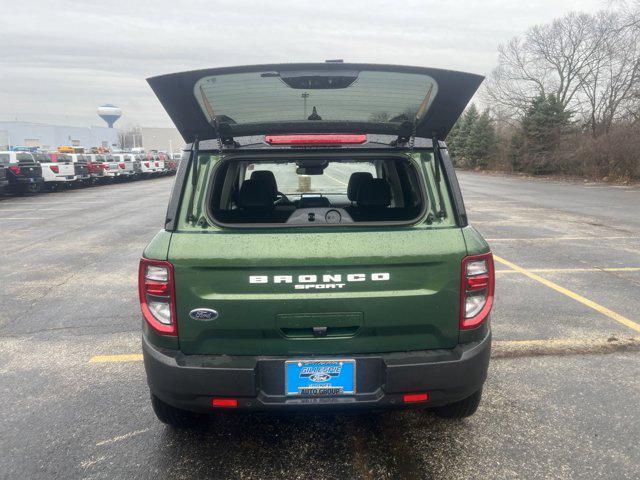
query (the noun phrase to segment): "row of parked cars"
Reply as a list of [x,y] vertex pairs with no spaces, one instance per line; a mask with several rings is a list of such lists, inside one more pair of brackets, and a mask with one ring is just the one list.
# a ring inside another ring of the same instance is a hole
[[11,151],[0,151],[0,191],[17,195],[23,195],[27,193],[36,193],[46,189],[50,191],[74,185],[88,186],[94,184],[125,180],[130,180],[175,174],[181,154],[129,153],[75,153]]

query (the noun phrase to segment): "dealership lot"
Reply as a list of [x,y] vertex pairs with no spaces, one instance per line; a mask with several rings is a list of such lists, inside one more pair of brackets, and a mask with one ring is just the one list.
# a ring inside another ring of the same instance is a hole
[[[495,356],[478,414],[460,423],[444,421],[427,413],[411,411],[361,415],[274,416],[233,416],[217,418],[199,432],[174,432],[161,425],[151,413],[139,345],[140,318],[136,286],[137,262],[142,249],[162,223],[172,179],[165,178],[36,196],[0,199],[0,236],[4,239],[1,258],[0,385],[4,406],[0,415],[0,477],[59,478],[283,478],[576,478],[637,478],[640,462],[637,440],[640,433],[640,350],[640,215],[640,188],[524,179],[461,172],[460,178],[470,219],[487,238],[497,256],[497,300],[493,317]],[[347,183],[349,172],[330,172],[335,184]]]

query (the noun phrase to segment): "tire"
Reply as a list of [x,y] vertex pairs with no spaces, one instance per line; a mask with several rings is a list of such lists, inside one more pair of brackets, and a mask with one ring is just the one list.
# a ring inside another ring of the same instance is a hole
[[160,421],[174,428],[181,429],[191,429],[204,423],[205,416],[197,413],[176,408],[164,402],[152,394],[151,399],[152,406],[155,414]]
[[467,398],[453,403],[435,408],[434,411],[439,417],[449,419],[461,419],[473,415],[476,411],[480,403],[482,395],[482,389],[480,389]]

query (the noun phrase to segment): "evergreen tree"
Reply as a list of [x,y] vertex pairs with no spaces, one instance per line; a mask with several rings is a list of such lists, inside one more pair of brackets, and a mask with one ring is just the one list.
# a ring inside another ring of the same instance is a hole
[[487,167],[491,155],[495,153],[495,148],[497,144],[497,138],[494,126],[487,110],[485,110],[475,121],[472,125],[465,142],[465,155],[468,165],[474,167]]
[[533,155],[542,154],[553,151],[557,146],[561,135],[567,126],[570,118],[570,112],[565,111],[564,108],[554,95],[550,95],[546,96],[542,94],[533,100],[522,121],[522,128],[529,153]]
[[521,165],[536,174],[544,174],[557,170],[553,164],[552,153],[560,143],[561,136],[569,124],[571,112],[566,111],[554,95],[546,96],[542,94],[533,100],[522,120],[520,131],[513,135],[510,150],[510,157],[513,167],[518,170]]
[[467,149],[467,142],[473,128],[479,117],[479,113],[474,103],[471,103],[463,115],[460,120],[460,126],[458,134],[457,149],[459,163],[463,164],[467,164],[469,159]]

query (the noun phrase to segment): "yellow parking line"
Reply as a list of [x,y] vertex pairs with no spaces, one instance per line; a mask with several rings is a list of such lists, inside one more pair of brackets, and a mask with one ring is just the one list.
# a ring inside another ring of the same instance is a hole
[[[539,273],[556,273],[589,272],[633,272],[640,271],[640,267],[616,267],[612,268],[550,268],[526,269],[530,272]],[[510,274],[522,273],[515,270],[509,269],[496,270],[497,274]]]
[[142,354],[122,354],[118,355],[97,355],[92,357],[89,361],[91,363],[106,363],[129,362],[140,361],[143,359]]
[[640,332],[640,324],[637,323],[599,304],[561,286],[542,277],[509,261],[494,255],[494,259],[498,262],[518,272],[523,274],[532,279],[589,307],[627,327],[636,331]]
[[338,183],[342,185],[347,186],[347,183],[346,183],[342,181],[337,179],[329,174],[325,172],[324,175]]

